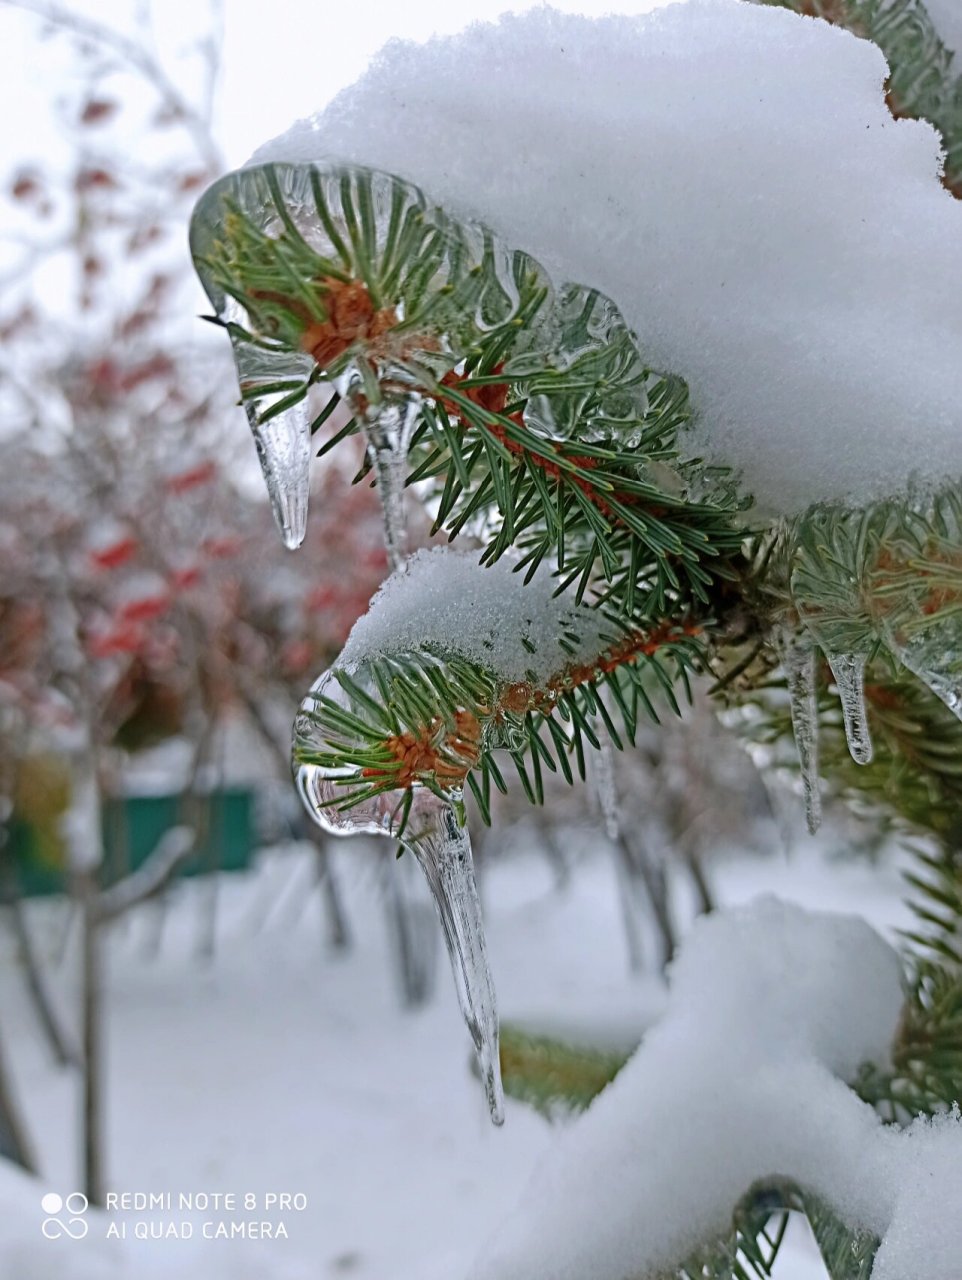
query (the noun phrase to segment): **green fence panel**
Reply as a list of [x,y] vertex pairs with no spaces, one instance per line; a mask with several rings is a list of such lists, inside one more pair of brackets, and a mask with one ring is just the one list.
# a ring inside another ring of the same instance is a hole
[[[179,795],[130,796],[108,801],[103,810],[104,854],[102,878],[105,888],[142,865],[166,831],[184,820],[185,798]],[[254,847],[253,792],[245,788],[224,788],[203,798],[199,807],[202,836],[198,850],[181,868],[181,875],[194,876],[216,871],[238,871],[249,867]],[[63,845],[39,834],[32,826],[14,820],[9,827],[9,840],[3,856],[12,858],[19,888],[23,896],[39,896],[63,892],[66,886]]]

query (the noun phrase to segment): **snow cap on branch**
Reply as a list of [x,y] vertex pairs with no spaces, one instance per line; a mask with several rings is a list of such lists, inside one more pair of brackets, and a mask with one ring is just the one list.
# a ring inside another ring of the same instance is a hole
[[[556,597],[557,580],[541,572],[525,587],[523,573],[515,573],[515,561],[505,556],[489,568],[478,564],[478,551],[458,552],[443,546],[419,551],[378,589],[367,612],[357,621],[340,656],[339,664],[351,671],[364,661],[383,656],[424,649],[437,653],[457,654],[511,682],[532,678],[541,685],[576,660],[585,661],[597,656],[608,643],[618,634],[590,609],[575,607],[570,594]],[[574,651],[563,648],[564,633],[576,635],[580,642]]]
[[687,378],[698,417],[692,447],[743,469],[745,485],[768,510],[794,512],[815,501],[849,497],[857,502],[901,491],[912,468],[933,481],[962,473],[962,206],[940,186],[941,140],[928,124],[893,119],[883,97],[886,64],[877,47],[827,23],[735,0],[692,0],[646,16],[590,19],[542,8],[421,44],[392,41],[355,85],[339,94],[324,112],[261,149],[253,162],[333,159],[385,169],[415,182],[451,211],[479,218],[556,275],[605,290],[621,307],[653,366]]
[[[889,1128],[845,1083],[863,1062],[887,1064],[902,1004],[901,967],[895,951],[859,917],[814,912],[767,898],[740,909],[700,919],[672,968],[669,1008],[620,1075],[560,1138],[536,1172],[525,1198],[472,1274],[477,1280],[615,1280],[673,1271],[698,1248],[729,1234],[736,1204],[758,1180],[784,1178],[825,1201],[842,1221],[883,1237],[877,1272],[886,1280],[955,1280],[962,1249],[962,1219],[952,1201],[961,1186],[957,1170],[940,1182],[952,1159],[962,1169],[962,1128],[957,1115],[934,1124],[919,1122],[907,1133]],[[932,1269],[932,1240],[950,1235],[945,1267]],[[926,1232],[912,1231],[925,1186],[934,1205],[925,1208]]]

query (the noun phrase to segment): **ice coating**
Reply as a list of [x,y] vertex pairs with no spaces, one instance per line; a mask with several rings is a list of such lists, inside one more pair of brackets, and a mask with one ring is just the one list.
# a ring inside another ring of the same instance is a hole
[[775,643],[785,672],[789,695],[793,733],[801,769],[807,825],[810,832],[815,835],[821,823],[821,803],[818,756],[817,649],[814,643],[804,632],[783,628],[775,635]]
[[425,648],[458,654],[495,672],[508,683],[530,679],[543,684],[574,661],[583,661],[597,654],[617,636],[591,609],[575,607],[570,595],[555,596],[558,582],[543,570],[527,586],[507,555],[489,567],[478,564],[478,553],[441,547],[419,551],[383,584],[352,631],[338,661],[349,670],[379,655]]
[[[618,303],[652,365],[686,377],[699,418],[695,435],[716,459],[743,467],[746,487],[769,509],[793,513],[818,500],[851,498],[860,502],[904,488],[908,466],[939,480],[962,472],[959,441],[962,418],[962,207],[939,185],[940,139],[926,123],[893,120],[884,101],[885,62],[877,47],[827,23],[734,0],[691,0],[642,17],[584,18],[542,8],[421,45],[396,41],[318,116],[261,149],[255,160],[335,158],[385,168],[418,183],[453,213],[474,215],[543,262],[553,276],[597,286]],[[911,456],[905,451],[905,422],[915,423]]]
[[404,815],[398,791],[385,792],[349,808],[342,808],[343,788],[335,771],[304,761],[318,730],[311,714],[316,696],[321,693],[347,707],[350,700],[332,672],[327,672],[316,682],[295,723],[294,765],[296,786],[307,812],[322,829],[337,836],[372,834],[395,838],[415,857],[429,885],[442,928],[462,1014],[474,1044],[491,1119],[497,1126],[503,1123],[504,1115],[499,1053],[499,1030],[495,989],[487,959],[482,915],[475,880],[470,839],[460,806],[461,790],[453,790],[445,799],[420,785],[413,788],[409,810]]
[[827,657],[840,697],[847,743],[851,756],[856,763],[864,765],[872,762],[873,750],[867,718],[864,683],[866,656],[862,654],[844,653],[839,654],[829,653]]
[[959,614],[953,614],[943,621],[920,626],[905,625],[889,622],[885,627],[887,641],[900,662],[930,689],[958,718],[962,721],[962,622]]
[[611,741],[602,728],[599,734],[600,747],[592,757],[592,765],[593,781],[603,820],[606,835],[611,842],[617,841],[620,835],[621,825]]
[[895,1257],[883,1280],[918,1280],[922,1276],[953,1280],[958,1269],[929,1270],[920,1239],[901,1250],[900,1236],[910,1234],[912,1209],[929,1179],[953,1157],[957,1166],[946,1183],[928,1181],[934,1205],[925,1211],[937,1238],[946,1230],[957,1250],[962,1228],[957,1208],[962,1131],[957,1118],[896,1133],[847,1087],[865,1061],[886,1066],[903,1002],[898,955],[865,922],[853,916],[808,911],[767,897],[744,907],[700,918],[670,969],[668,1009],[629,1063],[580,1118],[559,1134],[536,1169],[516,1211],[498,1229],[471,1271],[471,1280],[613,1280],[674,1273],[697,1247],[730,1234],[733,1208],[753,1184],[782,1176],[817,1194],[847,1223],[884,1236]]

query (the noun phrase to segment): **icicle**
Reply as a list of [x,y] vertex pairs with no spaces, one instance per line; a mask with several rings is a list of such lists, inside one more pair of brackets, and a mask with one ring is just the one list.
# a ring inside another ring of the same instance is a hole
[[377,487],[382,509],[385,546],[392,570],[397,570],[404,562],[407,552],[407,531],[405,513],[405,470],[410,441],[417,420],[420,398],[412,394],[400,401],[391,400],[369,411],[363,422],[369,457],[377,479]]
[[867,719],[864,690],[864,674],[867,655],[852,653],[828,653],[827,657],[840,697],[849,752],[856,763],[864,766],[872,761],[873,749]]
[[349,700],[331,670],[316,681],[295,722],[295,782],[308,814],[327,832],[340,836],[375,834],[398,839],[415,857],[427,879],[439,915],[464,1019],[474,1042],[492,1120],[497,1126],[503,1123],[503,1094],[500,1075],[498,1023],[494,987],[487,961],[480,904],[475,883],[469,834],[458,813],[460,795],[454,792],[445,800],[423,787],[415,787],[403,834],[399,834],[402,792],[382,792],[349,809],[341,808],[346,774],[305,762],[317,751],[329,749],[332,735],[319,736],[315,713],[318,695],[334,700],[349,709]]
[[403,841],[417,859],[432,891],[443,931],[462,1013],[474,1043],[491,1119],[497,1126],[504,1122],[504,1104],[499,1055],[499,1030],[495,993],[487,958],[480,903],[476,887],[469,834],[451,803],[438,807],[434,824],[429,824],[418,836]]
[[620,819],[611,744],[603,728],[599,734],[600,749],[592,757],[595,789],[604,822],[606,836],[614,843],[620,839]]
[[590,755],[592,780],[603,820],[606,835],[612,846],[630,968],[634,972],[643,969],[644,956],[635,913],[634,887],[623,843],[612,747],[604,727],[595,718],[593,722],[600,745],[599,749]]
[[261,425],[253,426],[253,434],[273,513],[285,546],[294,550],[302,543],[306,533],[310,483],[311,436],[311,417],[306,399]]
[[[264,421],[264,417],[285,393],[262,396],[253,395],[258,384],[269,386],[271,382],[309,377],[312,363],[303,356],[267,353],[250,343],[234,339],[233,348],[240,386],[245,393],[245,407],[275,520],[287,549],[296,549],[303,541],[306,531],[310,483],[312,413],[308,396]],[[238,315],[241,309],[232,304]]]
[[816,646],[804,634],[783,630],[776,641],[787,679],[793,731],[801,769],[808,829],[814,835],[821,824],[821,804],[818,767],[818,730],[816,674]]

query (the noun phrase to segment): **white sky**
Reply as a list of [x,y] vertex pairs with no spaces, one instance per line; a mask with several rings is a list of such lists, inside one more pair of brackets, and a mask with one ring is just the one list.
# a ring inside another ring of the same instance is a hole
[[[259,144],[287,128],[294,120],[315,111],[358,76],[377,49],[391,37],[425,39],[433,33],[452,33],[478,19],[491,19],[507,9],[518,11],[533,7],[533,0],[413,0],[396,4],[387,0],[226,0],[218,134],[231,168],[241,164]],[[58,154],[58,127],[54,101],[70,83],[74,62],[63,40],[38,39],[38,21],[0,2],[0,39],[4,69],[0,92],[0,174],[30,156]],[[203,28],[204,0],[154,0],[154,20],[159,46],[180,75],[190,75],[190,61],[185,56],[192,37]],[[131,28],[139,0],[80,0],[68,6],[117,27]],[[556,8],[592,14],[618,10],[641,13],[659,6],[661,0],[556,0]]]

